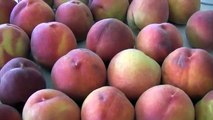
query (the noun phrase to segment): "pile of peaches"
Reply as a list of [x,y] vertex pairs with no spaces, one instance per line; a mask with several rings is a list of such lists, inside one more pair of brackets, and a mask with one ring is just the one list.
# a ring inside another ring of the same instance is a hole
[[[201,10],[201,0],[20,0],[16,1],[12,0],[0,0],[0,119],[3,120],[213,120],[213,10]],[[184,26],[186,41],[184,40],[183,35],[176,26]],[[46,84],[51,82],[51,87]]]

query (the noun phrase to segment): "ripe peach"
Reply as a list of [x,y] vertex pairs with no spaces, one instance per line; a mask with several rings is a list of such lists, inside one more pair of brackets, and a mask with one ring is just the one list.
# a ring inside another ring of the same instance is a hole
[[121,51],[125,49],[132,48],[134,47],[134,35],[130,28],[125,24],[119,20],[112,18],[106,18],[108,19],[104,19],[97,22],[92,26],[88,33],[86,41],[86,47],[94,52],[100,56],[103,60],[106,63],[110,62],[110,61],[114,55]]
[[69,96],[76,101],[82,102],[91,91],[104,85],[105,85],[106,81],[106,69],[104,64],[101,58],[93,52],[87,49],[83,48],[79,48],[77,49],[71,50],[71,51],[59,59],[57,61],[54,65],[51,72],[51,76],[53,85],[54,88],[61,91],[65,93]]
[[194,120],[195,118],[195,112],[193,104],[188,95],[182,90],[178,88],[171,85],[157,85],[145,91],[139,98],[136,103],[135,107],[136,115],[136,119],[139,120]]
[[45,22],[49,22],[54,20],[54,13],[53,11],[48,4],[47,4],[42,0],[22,0],[15,6],[11,13],[10,18],[10,23],[13,24],[14,24],[20,27],[30,36],[34,28],[40,23]]
[[200,1],[202,0],[168,0],[169,4],[169,21],[173,23],[180,24],[186,24],[191,15],[200,9]]
[[67,53],[71,50],[76,48],[77,46],[76,38],[75,37],[72,31],[65,25],[61,23],[57,22],[49,22],[47,23],[42,23],[36,26],[33,31],[32,33],[31,40],[31,52],[33,57],[35,61],[42,65],[46,67],[51,68],[58,59]]
[[[53,0],[54,2],[53,8],[54,7],[56,9],[62,4],[67,2],[71,0]],[[77,0],[80,1],[87,5],[89,0]]]
[[42,89],[44,90],[39,90],[34,93],[29,97],[24,106],[22,114],[23,118],[23,120],[80,120],[80,109],[78,105],[70,98],[65,94],[63,92],[51,89]]
[[213,116],[213,110],[212,112],[213,106],[213,90],[210,91],[199,101],[195,104],[195,110],[196,120],[212,120]]
[[213,33],[212,35],[213,29],[213,10],[209,10],[205,11],[199,11],[193,14],[189,19],[186,25],[186,36],[191,46],[191,47],[196,48],[201,48],[206,50],[210,52],[211,51],[213,51]]
[[134,108],[133,106],[124,94],[118,89],[114,87],[110,86],[104,86],[93,91],[87,96],[82,105],[81,115],[81,119],[84,120],[134,120]]
[[146,55],[141,51],[136,49],[128,49],[120,52],[113,57],[108,67],[108,79],[109,85],[119,88],[121,91],[125,93],[128,98],[132,101],[133,101],[137,100],[142,93],[149,88],[155,85],[156,85],[160,84],[161,76],[161,70],[159,64],[153,59]]
[[0,24],[7,23],[9,23],[10,19],[10,15],[12,10],[17,3],[13,0],[0,0]]
[[89,1],[88,5],[91,10],[92,13],[94,17],[95,21],[98,21],[102,19],[109,18],[114,18],[118,19],[122,21],[124,21],[126,17],[126,13],[128,9],[129,5],[129,1],[127,0],[115,0],[117,1],[113,0],[89,0]]
[[[53,6],[53,0],[42,0],[45,2],[51,7]],[[18,2],[22,1],[23,0],[18,0]]]
[[21,114],[13,107],[5,104],[0,104],[0,116],[1,120],[22,120]]
[[195,49],[183,47],[182,47],[175,50],[168,55],[165,59],[162,65],[162,79],[164,84],[170,84],[175,86],[178,87],[186,92],[194,102],[200,99],[208,92],[213,89],[213,58],[211,54],[206,51],[202,49]]
[[145,26],[150,24],[153,23],[161,23],[166,22],[168,21],[169,13],[169,9],[168,0],[158,0],[156,3],[156,0],[133,0],[130,5],[128,9],[127,16],[127,20],[128,24],[133,30],[137,32],[144,28]]
[[13,58],[18,57],[27,57],[29,53],[30,47],[30,40],[27,34],[19,27],[15,25],[11,24],[0,24],[0,39],[1,37],[0,44],[0,68],[3,67],[4,64]]
[[41,67],[37,65],[37,64],[30,60],[26,58],[21,57],[18,57],[14,58],[9,61],[1,68],[0,73],[0,78],[7,72],[11,70],[11,69],[18,68],[22,66],[32,68],[36,70],[41,71]]
[[[56,11],[55,16],[56,21],[63,23],[69,27],[71,29],[75,36],[77,40],[77,41],[81,41],[86,39],[87,34],[90,28],[93,24],[93,17],[91,12],[87,5],[86,5],[82,2],[78,0],[71,0],[67,2],[60,5]],[[66,17],[68,16],[75,16],[73,17]],[[75,14],[78,13],[78,15]]]
[[40,89],[42,89],[46,87],[45,79],[44,78],[42,74],[38,69],[40,67],[37,67],[35,63],[32,62],[32,61],[25,58],[14,58],[6,63],[3,67],[0,72],[1,77],[0,78],[0,100],[5,104],[17,106],[15,105],[21,105],[26,102],[26,101],[31,94]]
[[178,30],[173,24],[168,23],[164,23],[156,24],[157,23],[148,25],[142,29],[139,33],[137,37],[136,44],[136,48],[143,51],[146,54],[157,61],[160,65],[164,61],[165,57],[174,50],[178,48],[183,46],[183,40],[181,34]]

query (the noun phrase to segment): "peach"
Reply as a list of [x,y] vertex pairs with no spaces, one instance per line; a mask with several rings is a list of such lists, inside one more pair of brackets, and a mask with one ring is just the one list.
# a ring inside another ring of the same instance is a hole
[[[60,5],[69,1],[71,0],[53,0],[54,2],[54,8],[57,9]],[[89,0],[77,0],[80,1],[87,5]]]
[[15,6],[11,13],[10,18],[10,23],[13,24],[14,24],[20,27],[30,36],[34,28],[40,23],[45,22],[49,22],[54,20],[54,13],[50,6],[47,4],[42,0],[22,0]]
[[30,60],[26,58],[22,57],[18,57],[14,58],[9,61],[1,68],[0,73],[0,78],[7,72],[11,70],[11,69],[18,68],[22,66],[32,68],[38,71],[41,71],[41,67],[37,65],[37,64]]
[[169,21],[173,23],[180,24],[186,24],[191,15],[200,9],[200,0],[168,0],[169,4]]
[[169,23],[167,23],[153,24],[155,23],[148,25],[142,29],[139,33],[137,37],[136,44],[136,48],[143,51],[146,54],[155,60],[160,64],[164,61],[165,57],[174,50],[178,48],[183,46],[183,40],[181,34],[178,30],[174,25]]
[[13,58],[18,57],[27,57],[29,55],[30,45],[30,40],[27,34],[19,27],[15,25],[11,24],[0,24],[0,68],[3,67],[4,64]]
[[0,95],[0,99],[2,102],[2,103],[15,106],[23,105],[31,94],[40,89],[44,89],[46,86],[45,80],[43,74],[38,70],[39,68],[34,62],[25,58],[14,58],[6,63],[3,67],[0,72]]
[[136,49],[128,49],[120,52],[113,57],[109,64],[107,72],[108,72],[108,79],[109,85],[119,88],[121,91],[125,93],[128,98],[132,101],[133,101],[137,100],[142,93],[149,88],[156,85],[160,84],[161,76],[161,72],[160,65],[153,59],[146,55],[141,51]]
[[89,31],[86,40],[86,47],[91,50],[97,54],[102,58],[105,63],[109,63],[113,56],[119,52],[125,49],[132,48],[134,47],[134,43],[135,43],[134,39],[134,35],[130,28],[125,24],[119,20],[118,20],[114,18],[109,18],[98,21],[94,24]]
[[5,104],[0,104],[0,118],[3,120],[22,120],[21,114],[13,107]]
[[201,48],[206,50],[210,52],[211,51],[213,51],[213,33],[212,35],[213,27],[213,10],[209,10],[205,11],[198,11],[191,16],[188,21],[186,25],[186,36],[188,40],[191,47],[196,48]]
[[[42,0],[45,2],[51,7],[53,6],[53,0]],[[22,1],[23,0],[18,0],[18,2]]]
[[134,108],[133,106],[124,94],[118,89],[114,87],[108,86],[104,86],[93,91],[87,96],[82,105],[81,114],[81,119],[84,120],[134,120]]
[[155,1],[157,0],[133,0],[130,5],[128,9],[127,16],[127,22],[131,29],[132,27],[133,31],[137,32],[144,28],[145,26],[150,24],[153,23],[161,23],[166,22],[168,21],[169,13],[169,9],[168,0],[158,0],[158,2]]
[[76,38],[75,37],[72,31],[65,25],[61,23],[57,22],[50,22],[46,23],[41,23],[35,27],[32,33],[31,40],[31,52],[33,57],[35,61],[42,65],[46,67],[51,68],[58,59],[67,53],[71,50],[76,48],[77,46]]
[[23,118],[23,120],[80,120],[80,109],[78,105],[70,98],[67,95],[60,91],[51,89],[42,89],[44,90],[39,90],[34,93],[29,97],[24,106],[22,114]]
[[213,73],[212,75],[213,67],[213,58],[211,54],[206,51],[202,49],[195,49],[183,47],[182,47],[175,50],[168,55],[165,59],[162,65],[162,79],[164,84],[170,84],[175,86],[178,87],[186,92],[194,102],[200,99],[208,92],[213,89]]
[[213,110],[212,112],[213,106],[213,90],[210,91],[199,101],[195,104],[195,110],[196,120],[212,120],[213,116]]
[[178,88],[171,85],[157,85],[145,91],[140,97],[137,101],[135,107],[136,115],[136,119],[139,120],[194,120],[195,118],[195,113],[193,104],[188,95],[182,90]]
[[[86,39],[87,34],[89,30],[93,24],[94,23],[92,14],[90,10],[87,5],[86,5],[82,2],[78,0],[71,0],[67,2],[60,5],[56,11],[55,16],[56,21],[63,23],[69,27],[71,29],[75,36],[77,40],[77,41],[81,41]],[[76,16],[74,17],[66,17],[68,16]],[[78,13],[78,15],[75,14]]]
[[122,21],[124,21],[126,17],[126,13],[128,9],[129,5],[129,1],[127,0],[115,0],[117,1],[111,0],[89,0],[89,1],[88,5],[91,10],[92,13],[94,17],[95,21],[98,21],[102,19],[109,18],[114,18],[118,19]]
[[0,0],[0,24],[9,23],[10,19],[10,14],[12,11],[12,10],[17,3],[13,0]]
[[76,101],[82,102],[90,92],[106,84],[106,69],[104,64],[102,60],[98,55],[91,51],[87,49],[83,48],[79,48],[77,49],[71,50],[71,51],[59,59],[57,61],[54,65],[51,72],[51,79],[53,84],[53,88],[54,88],[61,91],[65,93],[69,96]]

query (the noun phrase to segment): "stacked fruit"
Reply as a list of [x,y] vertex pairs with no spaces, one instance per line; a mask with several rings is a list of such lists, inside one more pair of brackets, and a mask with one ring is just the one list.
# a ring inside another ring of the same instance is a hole
[[[0,120],[7,120],[114,120],[213,120],[213,58],[212,54],[213,48],[213,10],[200,11],[200,0],[107,0],[20,0],[16,2],[13,0],[0,0],[0,102]],[[185,27],[184,36],[176,26]]]

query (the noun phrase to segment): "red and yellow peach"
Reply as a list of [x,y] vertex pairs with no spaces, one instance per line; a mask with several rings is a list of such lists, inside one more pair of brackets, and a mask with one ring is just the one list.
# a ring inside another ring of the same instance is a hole
[[65,25],[59,22],[50,22],[46,23],[42,23],[36,26],[33,31],[32,33],[31,40],[31,52],[33,57],[35,61],[42,65],[46,67],[51,68],[58,59],[69,52],[71,50],[76,48],[77,46],[76,38],[75,37],[72,31]]

